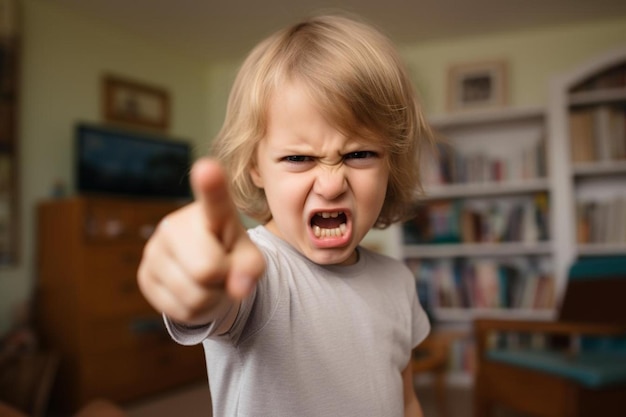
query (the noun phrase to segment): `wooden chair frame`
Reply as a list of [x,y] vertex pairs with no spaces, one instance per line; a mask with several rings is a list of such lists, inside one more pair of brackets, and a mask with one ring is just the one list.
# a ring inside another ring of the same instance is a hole
[[511,320],[477,319],[474,324],[478,360],[474,394],[474,417],[492,417],[495,406],[500,405],[533,416],[544,417],[623,416],[625,411],[624,400],[626,393],[626,385],[617,385],[601,389],[592,389],[569,379],[521,367],[488,360],[485,355],[490,335],[494,332],[537,333],[575,337],[580,336],[611,336],[626,335],[626,326],[619,324],[603,324],[564,322],[517,321]]

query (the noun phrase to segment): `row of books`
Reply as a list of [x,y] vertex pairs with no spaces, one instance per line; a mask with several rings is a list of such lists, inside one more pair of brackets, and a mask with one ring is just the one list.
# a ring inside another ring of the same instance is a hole
[[431,312],[437,308],[511,309],[550,309],[554,307],[555,297],[554,279],[550,270],[544,265],[529,259],[500,260],[451,258],[433,261],[413,259],[407,260],[407,264],[414,271],[418,288],[418,295],[422,291],[429,291],[429,294],[420,294],[420,299]]
[[578,201],[576,208],[576,217],[577,239],[578,243],[626,243],[626,196],[618,196],[602,201]]
[[626,158],[626,111],[625,107],[607,105],[603,105],[581,108],[570,111],[569,116],[571,155],[573,163],[619,160]]
[[549,228],[548,221],[548,198],[546,193],[537,193],[531,198],[511,204],[504,201],[494,201],[490,204],[481,206],[473,205],[469,202],[459,199],[436,201],[417,207],[415,217],[403,224],[405,244],[470,243],[525,242],[547,241]]
[[481,152],[469,154],[464,154],[456,150],[450,145],[439,144],[436,155],[428,155],[422,158],[422,172],[425,188],[453,184],[467,184],[492,182],[516,181],[529,179],[542,178],[546,176],[546,160],[545,141],[541,140],[535,145],[525,149],[520,154],[512,155],[506,158],[490,156]]

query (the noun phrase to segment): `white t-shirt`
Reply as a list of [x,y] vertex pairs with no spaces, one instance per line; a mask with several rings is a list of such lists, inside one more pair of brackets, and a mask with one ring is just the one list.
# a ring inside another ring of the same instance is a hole
[[260,225],[248,233],[265,256],[267,268],[253,295],[243,302],[234,325],[228,334],[220,336],[214,334],[215,324],[201,329],[188,329],[166,320],[167,327],[175,341],[188,345],[203,342],[214,416],[323,417],[386,417],[403,416],[403,384],[401,373],[409,363],[411,349],[426,337],[430,329],[428,318],[418,301],[414,277],[403,263],[360,247],[358,263],[348,266],[324,266],[313,263],[288,244]]

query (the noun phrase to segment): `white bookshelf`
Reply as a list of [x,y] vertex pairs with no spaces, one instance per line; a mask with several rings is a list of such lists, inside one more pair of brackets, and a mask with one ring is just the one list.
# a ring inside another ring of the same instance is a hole
[[[545,141],[547,175],[540,178],[508,178],[504,180],[446,184],[436,181],[425,185],[426,195],[421,199],[424,205],[440,203],[447,200],[476,201],[520,201],[536,193],[545,193],[549,200],[549,239],[540,241],[514,242],[414,244],[406,242],[400,246],[401,257],[407,261],[434,262],[456,259],[480,260],[485,259],[533,259],[550,268],[553,273],[556,307],[565,288],[568,269],[577,256],[601,256],[626,255],[626,236],[623,241],[578,242],[577,221],[577,206],[588,201],[602,201],[620,196],[626,199],[626,154],[619,158],[603,156],[600,160],[577,160],[574,164],[570,126],[570,112],[599,106],[626,109],[626,85],[581,89],[582,84],[611,68],[622,65],[626,68],[626,45],[587,61],[570,72],[554,77],[549,84],[547,109],[537,108],[505,109],[431,117],[431,124],[463,155],[484,151],[488,158],[519,157],[525,147],[542,137]],[[444,307],[436,303],[437,295],[430,293],[431,310],[436,328],[471,329],[471,322],[478,317],[517,319],[550,320],[556,318],[557,308],[516,308]],[[458,370],[448,375],[451,383],[471,384],[472,375]],[[607,229],[618,229],[622,226],[611,224]],[[626,234],[626,218],[624,228]]]
[[[513,164],[522,160],[522,154],[546,140],[545,133],[546,112],[541,108],[503,109],[432,117],[431,124],[435,130],[452,149],[462,157],[480,153],[488,161],[505,161],[504,164]],[[425,178],[425,195],[420,198],[425,205],[442,201],[460,200],[465,208],[486,207],[495,204],[512,205],[528,202],[536,193],[545,193],[550,198],[552,181],[546,176],[523,174],[523,167],[505,167],[515,173],[501,178],[483,178],[479,181],[442,183],[441,179]],[[405,240],[401,250],[404,259],[439,260],[462,258],[468,260],[489,258],[498,262],[506,258],[544,258],[549,260],[553,256],[554,247],[551,240],[510,241],[489,241],[449,243],[410,243]],[[484,313],[486,309],[463,308],[459,309],[438,305],[436,297],[431,297],[433,314],[438,321],[468,321],[464,318]],[[505,313],[515,318],[517,312],[514,308]],[[520,317],[527,317],[526,312],[520,312]],[[500,309],[494,313],[502,313]]]
[[[570,112],[596,108],[600,106],[626,108],[626,85],[608,85],[601,83],[592,84],[588,81],[605,74],[608,69],[626,65],[626,45],[598,56],[584,63],[570,72],[556,77],[550,81],[548,121],[551,151],[550,166],[555,186],[555,196],[553,205],[555,238],[555,261],[558,283],[558,294],[562,293],[566,284],[567,269],[577,256],[593,256],[626,255],[626,225],[620,242],[579,242],[579,237],[577,206],[590,202],[601,202],[621,197],[626,199],[626,159],[612,157],[604,160],[574,161],[573,134],[578,133],[570,131]],[[609,228],[618,228],[620,225],[610,224]]]
[[[554,182],[546,174],[529,173],[526,167],[507,165],[521,161],[524,154],[540,145],[542,141],[547,141],[545,108],[537,107],[523,108],[507,108],[478,112],[442,115],[431,118],[430,122],[435,130],[461,158],[483,155],[488,164],[494,161],[504,161],[506,174],[499,178],[486,178],[446,182],[425,175],[424,194],[421,199],[423,205],[437,204],[443,201],[460,201],[463,207],[475,208],[488,207],[493,204],[502,204],[504,208],[530,201],[538,194],[545,194],[549,202]],[[461,259],[468,262],[487,260],[497,263],[518,260],[539,259],[538,263],[549,268],[555,250],[552,240],[506,241],[475,241],[469,242],[462,240],[458,243],[409,243],[405,241],[401,248],[402,257],[409,262],[416,260],[435,263]],[[471,333],[471,323],[474,318],[483,317],[550,319],[554,314],[554,308],[544,309],[505,307],[445,306],[438,303],[437,284],[428,282],[430,306],[435,328],[440,331],[453,328]],[[473,377],[471,373],[458,369],[449,373],[447,382],[453,385],[471,385]],[[547,233],[552,237],[552,230]]]

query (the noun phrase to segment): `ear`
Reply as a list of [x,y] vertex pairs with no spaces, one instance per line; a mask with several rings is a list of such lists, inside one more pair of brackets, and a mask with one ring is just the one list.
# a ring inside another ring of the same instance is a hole
[[265,188],[264,187],[264,184],[263,179],[260,173],[256,164],[256,163],[251,164],[251,165],[249,169],[249,173],[251,178],[254,185],[261,189]]

